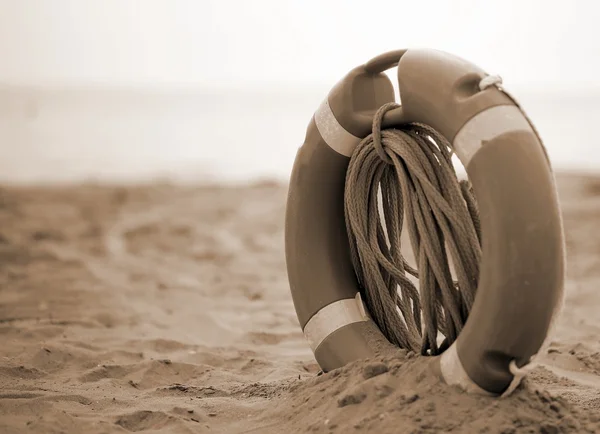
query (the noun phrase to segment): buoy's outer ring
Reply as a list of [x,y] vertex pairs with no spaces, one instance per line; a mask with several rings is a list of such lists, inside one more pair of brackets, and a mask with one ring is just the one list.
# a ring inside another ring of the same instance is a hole
[[313,118],[310,122],[304,144],[299,150],[290,180],[286,213],[286,254],[289,282],[299,322],[321,368],[326,372],[344,365],[351,361],[372,357],[383,349],[393,349],[374,323],[367,317],[361,300],[357,296],[359,288],[350,257],[344,214],[344,194],[345,174],[350,158],[337,152],[325,142]]
[[[469,318],[456,343],[434,362],[445,381],[480,393],[501,394],[514,379],[508,367],[512,360],[522,367],[537,353],[547,336],[549,327],[562,300],[564,276],[564,236],[553,175],[541,143],[521,110],[497,88],[479,92],[471,89],[471,82],[484,76],[481,71],[461,60],[453,63],[449,56],[408,50],[398,68],[405,121],[419,121],[430,125],[448,138],[466,168],[479,204],[483,237],[483,251],[478,292]],[[395,99],[387,76],[361,67],[354,70],[334,88],[309,124],[305,141],[298,152],[290,182],[286,218],[286,255],[290,285],[299,321],[322,369],[326,371],[394,349],[364,312],[354,271],[351,263],[344,216],[344,185],[346,171],[353,148],[369,132],[371,115],[382,105]],[[427,78],[435,82],[440,101],[426,88]],[[436,77],[440,70],[450,71],[444,78]],[[447,116],[441,111],[452,109]]]

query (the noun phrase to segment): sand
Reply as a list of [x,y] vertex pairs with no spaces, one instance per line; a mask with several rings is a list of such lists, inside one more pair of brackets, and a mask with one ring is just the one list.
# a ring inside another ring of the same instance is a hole
[[283,249],[283,237],[286,185],[265,182],[243,187],[210,185],[190,187],[161,184],[133,187],[82,185],[63,187],[3,187],[0,196],[0,433],[102,433],[152,431],[171,433],[363,433],[561,433],[600,433],[600,178],[562,174],[558,179],[567,237],[568,273],[566,303],[547,354],[543,354],[537,367],[512,397],[501,399],[472,396],[440,383],[430,372],[430,360],[401,350],[394,358],[360,361],[321,376],[298,325],[288,287]]

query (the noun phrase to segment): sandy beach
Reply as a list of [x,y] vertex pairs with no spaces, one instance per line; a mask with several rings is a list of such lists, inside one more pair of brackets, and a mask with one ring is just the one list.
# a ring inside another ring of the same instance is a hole
[[322,376],[298,325],[287,281],[283,244],[286,186],[271,181],[242,186],[205,185],[180,187],[166,183],[132,187],[83,184],[59,187],[1,187],[0,195],[0,433],[103,433],[152,431],[170,433],[472,433],[600,433],[600,178],[560,173],[558,182],[567,240],[568,267],[565,304],[548,351],[539,358],[540,364],[511,398],[499,399],[467,395],[443,384],[429,372],[429,359],[399,350],[394,358],[360,361]]

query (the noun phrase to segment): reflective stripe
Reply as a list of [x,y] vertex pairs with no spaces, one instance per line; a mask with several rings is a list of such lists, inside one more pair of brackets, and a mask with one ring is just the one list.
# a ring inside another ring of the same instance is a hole
[[441,355],[440,364],[441,372],[445,382],[449,385],[458,386],[463,390],[467,392],[489,396],[498,396],[487,391],[476,384],[467,374],[458,356],[456,343],[454,343]]
[[339,123],[330,107],[327,99],[325,99],[315,113],[314,117],[317,128],[324,140],[332,149],[341,154],[350,157],[356,147],[362,139],[353,135],[349,132]]
[[453,147],[462,164],[466,167],[479,149],[483,146],[483,142],[491,140],[505,133],[515,131],[528,131],[534,133],[527,119],[518,107],[514,105],[502,105],[489,108],[479,113],[469,120],[459,131],[454,138]]
[[354,299],[342,299],[325,306],[312,317],[305,326],[303,332],[313,352],[315,352],[317,348],[326,338],[337,330],[345,326],[350,324],[369,320],[369,316],[365,309],[359,292]]

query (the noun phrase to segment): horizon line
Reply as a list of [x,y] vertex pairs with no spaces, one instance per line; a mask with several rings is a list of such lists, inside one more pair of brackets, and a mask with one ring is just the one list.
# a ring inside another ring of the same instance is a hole
[[[17,90],[50,90],[73,91],[77,90],[98,91],[133,91],[156,92],[172,92],[185,91],[209,93],[214,92],[258,92],[281,93],[326,92],[333,87],[335,83],[301,81],[297,83],[284,81],[274,82],[234,82],[230,83],[220,82],[211,83],[191,82],[124,82],[90,81],[64,82],[55,81],[39,82],[16,82],[0,81],[0,90],[12,89]],[[574,86],[544,85],[540,83],[533,85],[520,83],[506,86],[509,91],[535,95],[547,94],[551,95],[572,93],[577,96],[584,94],[591,96],[600,96],[600,86]]]

